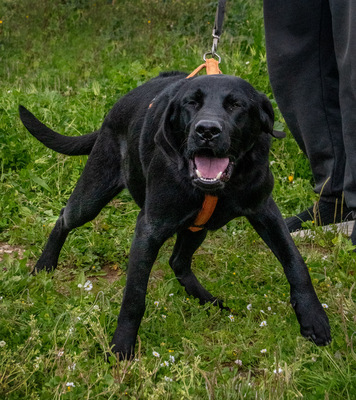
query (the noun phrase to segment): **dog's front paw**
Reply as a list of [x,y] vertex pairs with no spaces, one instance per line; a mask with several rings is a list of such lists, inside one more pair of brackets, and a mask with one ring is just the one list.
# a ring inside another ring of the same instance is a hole
[[57,266],[58,259],[56,258],[52,259],[51,257],[48,257],[44,254],[42,254],[32,271],[32,275],[35,275],[40,272],[44,270],[47,272],[51,272],[55,270]]
[[300,325],[300,333],[306,338],[312,341],[319,346],[324,346],[330,344],[332,339],[331,337],[329,321],[325,312],[316,296],[313,299],[308,301],[306,296],[298,300],[291,300],[291,303],[294,309]]
[[110,357],[115,356],[117,361],[124,361],[128,360],[129,361],[133,360],[135,355],[133,351],[127,351],[116,346],[112,344],[111,351],[112,352],[107,352],[106,355],[106,359],[109,363],[110,359]]
[[111,352],[114,353],[119,361],[127,360],[131,360],[135,357],[134,349],[135,351],[136,336],[136,332],[132,332],[130,329],[126,329],[122,328],[121,329],[117,328],[115,332],[112,340],[110,346]]

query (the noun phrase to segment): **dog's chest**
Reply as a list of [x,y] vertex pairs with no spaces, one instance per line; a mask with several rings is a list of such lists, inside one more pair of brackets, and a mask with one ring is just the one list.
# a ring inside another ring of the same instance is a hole
[[[224,199],[218,198],[215,208],[208,219],[202,226],[203,227],[209,230],[216,230],[222,227],[232,220],[240,215],[237,210],[239,209],[238,205],[228,199]],[[201,212],[201,210],[199,210],[194,217],[194,222]]]

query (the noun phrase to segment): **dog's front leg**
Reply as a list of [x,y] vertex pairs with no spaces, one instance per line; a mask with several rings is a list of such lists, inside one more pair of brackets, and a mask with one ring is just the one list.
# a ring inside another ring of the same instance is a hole
[[255,229],[274,253],[281,263],[287,278],[290,285],[291,303],[294,309],[301,328],[301,334],[310,339],[318,345],[325,345],[330,343],[331,339],[329,323],[326,314],[317,297],[312,284],[307,267],[293,241],[278,208],[271,197],[267,201],[264,207],[259,210],[256,214],[247,216],[249,220]]
[[145,310],[145,299],[148,281],[151,270],[160,248],[167,237],[161,235],[159,227],[156,228],[146,222],[144,211],[141,211],[137,221],[134,240],[131,247],[127,275],[126,285],[117,326],[111,343],[113,352],[118,354],[120,359],[129,359],[133,357],[138,329]]

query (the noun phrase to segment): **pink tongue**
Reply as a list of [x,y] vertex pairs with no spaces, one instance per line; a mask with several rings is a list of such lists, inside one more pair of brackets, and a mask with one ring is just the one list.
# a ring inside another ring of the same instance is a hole
[[203,178],[215,179],[219,172],[224,172],[227,167],[229,163],[229,158],[213,158],[201,156],[196,156],[194,160],[197,169],[201,174]]

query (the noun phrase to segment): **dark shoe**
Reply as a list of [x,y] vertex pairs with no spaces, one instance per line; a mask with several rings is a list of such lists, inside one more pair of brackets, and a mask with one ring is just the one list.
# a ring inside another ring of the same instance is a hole
[[[352,244],[356,246],[356,221],[355,223],[350,237]],[[354,210],[354,214],[353,214],[356,219],[356,213]],[[356,252],[356,249],[353,250]]]
[[[317,202],[311,207],[299,214],[295,216],[285,219],[289,232],[293,232],[302,229],[302,223],[309,221],[314,221],[315,225],[319,226],[323,226],[331,224],[334,224],[346,221],[353,220],[352,210],[347,207],[341,200],[333,202],[325,201],[321,199]],[[354,228],[351,238],[354,236],[355,241],[356,239],[356,233]]]

